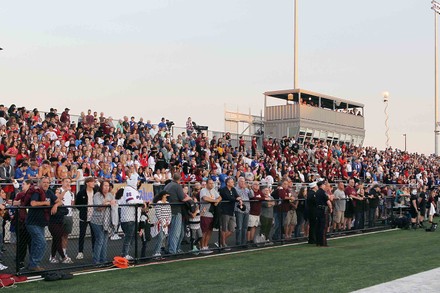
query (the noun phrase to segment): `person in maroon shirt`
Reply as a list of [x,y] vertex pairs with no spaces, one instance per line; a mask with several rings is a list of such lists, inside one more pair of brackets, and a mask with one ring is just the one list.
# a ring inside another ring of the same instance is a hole
[[245,150],[245,141],[241,135],[239,138],[239,147],[238,151],[240,152],[244,152]]
[[354,210],[353,202],[353,197],[357,197],[357,192],[356,192],[354,179],[350,179],[349,182],[348,186],[346,187],[344,191],[349,200],[347,201],[346,208],[344,215],[345,221],[345,226],[347,230],[350,230],[352,226],[352,222]]
[[251,148],[252,156],[253,158],[256,154],[257,144],[257,140],[255,136],[253,136],[252,139],[251,144]]
[[250,198],[251,200],[250,205],[249,218],[247,236],[248,243],[253,243],[256,229],[260,224],[260,217],[262,205],[261,206],[262,201],[266,200],[267,198],[263,196],[263,195],[260,189],[259,182],[253,181],[251,188]]

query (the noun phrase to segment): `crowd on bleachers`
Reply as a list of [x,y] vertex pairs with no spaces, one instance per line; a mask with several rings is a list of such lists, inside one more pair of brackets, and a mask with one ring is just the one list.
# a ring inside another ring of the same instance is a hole
[[324,141],[307,141],[301,146],[292,138],[279,139],[265,138],[262,143],[264,150],[257,150],[257,137],[248,146],[242,139],[237,146],[231,145],[229,136],[207,138],[204,132],[196,133],[187,122],[188,131],[172,135],[164,117],[158,124],[147,120],[124,117],[114,124],[113,118],[88,110],[87,115],[81,113],[77,123],[71,122],[68,107],[59,115],[54,108],[44,116],[36,109],[30,111],[23,107],[0,105],[0,158],[4,164],[5,158],[10,157],[11,170],[17,180],[40,178],[45,174],[53,180],[68,177],[75,181],[90,176],[112,180],[114,182],[125,182],[128,170],[135,170],[145,182],[164,182],[173,172],[181,172],[184,182],[193,181],[200,182],[210,177],[223,186],[225,176],[239,177],[244,174],[260,181],[276,182],[288,175],[295,183],[312,182],[318,177],[325,177],[331,182],[352,178],[356,181],[371,182],[382,182],[388,184],[422,183],[429,186],[437,184],[439,164],[436,157],[390,149],[381,151],[375,148],[350,146],[336,143],[332,145]]
[[[74,182],[90,182],[92,191],[97,178],[104,183],[99,188],[99,201],[92,195],[84,204],[115,204],[114,191],[112,196],[110,183],[123,183],[135,176],[142,183],[153,183],[155,203],[178,202],[188,201],[201,202],[200,208],[193,211],[194,218],[199,217],[199,221],[193,222],[192,227],[200,225],[201,232],[194,232],[192,249],[210,252],[208,244],[214,224],[215,213],[219,213],[222,242],[217,244],[227,250],[227,238],[235,231],[237,245],[247,245],[247,241],[255,241],[255,228],[260,227],[266,241],[308,236],[315,243],[309,232],[312,202],[308,203],[311,191],[318,191],[317,181],[328,197],[330,210],[333,214],[333,225],[327,229],[340,230],[363,227],[365,209],[369,209],[368,223],[371,227],[377,219],[385,217],[386,197],[390,197],[398,204],[412,205],[412,188],[421,197],[426,195],[425,206],[431,195],[426,190],[440,184],[438,157],[389,149],[384,150],[316,140],[299,143],[295,138],[268,138],[254,137],[249,145],[241,138],[237,145],[232,145],[228,132],[221,137],[207,137],[205,132],[195,130],[189,116],[185,132],[172,134],[170,121],[163,118],[158,123],[126,116],[116,122],[102,113],[89,111],[80,115],[77,122],[71,122],[68,107],[60,114],[54,108],[45,114],[22,107],[0,105],[0,178],[5,202],[13,200],[27,180],[48,179],[48,184],[65,184],[50,200],[50,206],[63,206],[58,199],[61,193],[72,193],[70,204],[81,190],[72,190],[68,185],[76,186]],[[163,238],[169,232],[172,253],[178,253],[180,240],[173,209],[161,208],[157,215],[159,225],[150,236]],[[112,229],[104,229],[105,222],[94,212],[87,217],[95,217],[91,224],[101,248],[105,243],[104,238],[115,237]],[[59,253],[66,264],[70,261],[65,252],[66,233],[53,225],[52,229],[58,240],[52,248],[53,257]],[[169,182],[192,183],[193,188],[176,196],[164,185]],[[219,212],[215,208],[222,199],[237,202],[237,206],[220,205]],[[94,257],[95,263],[102,263],[105,258],[100,250]],[[132,237],[133,227],[125,223],[122,229]],[[131,240],[124,241],[124,257],[128,255]],[[160,256],[160,246],[155,248],[155,254]],[[39,269],[36,259],[31,268]],[[77,259],[84,257],[80,250]],[[262,149],[257,147],[261,138]],[[345,204],[339,205],[338,200]]]

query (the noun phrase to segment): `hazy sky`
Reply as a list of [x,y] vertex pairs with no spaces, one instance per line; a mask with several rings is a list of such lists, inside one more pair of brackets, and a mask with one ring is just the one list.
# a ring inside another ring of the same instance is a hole
[[[74,115],[90,108],[118,118],[124,115],[131,115],[158,122],[163,115],[182,127],[189,115],[200,125],[207,125],[214,130],[224,130],[224,107],[259,113],[263,106],[263,91],[293,88],[293,0],[234,0],[212,1],[203,0],[61,1],[3,1],[0,10],[0,57],[0,102],[44,110],[54,107],[61,111],[68,105]],[[366,116],[366,144],[384,148],[385,138],[383,91],[389,91],[390,141],[392,147],[404,148],[403,132],[407,134],[407,147],[410,152],[434,153],[434,13],[430,8],[430,0],[312,0],[299,0],[299,87],[318,92],[364,103]]]

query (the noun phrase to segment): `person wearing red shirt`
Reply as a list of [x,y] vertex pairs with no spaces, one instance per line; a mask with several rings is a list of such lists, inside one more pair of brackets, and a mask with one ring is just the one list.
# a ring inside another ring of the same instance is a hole
[[260,226],[260,217],[262,206],[262,201],[266,200],[267,198],[263,196],[263,195],[260,189],[259,182],[253,181],[251,188],[250,199],[252,200],[250,203],[249,219],[248,224],[247,239],[248,243],[253,243],[255,235],[256,227]]

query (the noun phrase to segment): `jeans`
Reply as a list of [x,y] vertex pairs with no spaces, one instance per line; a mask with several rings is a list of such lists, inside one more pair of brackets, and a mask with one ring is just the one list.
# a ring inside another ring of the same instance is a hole
[[368,226],[371,227],[375,227],[376,216],[376,212],[377,208],[370,208],[369,211],[369,219]]
[[183,230],[182,217],[181,213],[177,213],[172,215],[169,231],[168,244],[168,250],[170,254],[176,254],[180,249],[181,242],[183,238]]
[[261,230],[261,234],[264,234],[267,241],[268,239],[269,241],[270,231],[272,226],[273,218],[267,218],[263,216],[260,216],[261,227],[260,232]]
[[31,238],[27,229],[25,223],[20,221],[18,224],[17,231],[17,238],[18,236],[17,243],[17,247],[18,245],[17,252],[17,257],[20,263],[24,263],[28,248],[30,253],[30,248]]
[[360,211],[355,213],[355,218],[354,229],[364,229],[364,212],[362,211]]
[[130,249],[135,237],[135,223],[136,222],[133,221],[129,222],[121,222],[122,229],[124,233],[124,238],[122,252],[122,256],[124,256],[129,255]]
[[94,231],[95,237],[95,243],[93,251],[93,260],[95,264],[104,263],[107,261],[107,252],[108,232],[104,230],[103,225],[99,225],[91,223],[92,230]]
[[281,240],[282,238],[282,234],[284,223],[283,223],[285,218],[287,214],[286,212],[277,211],[276,213],[274,210],[274,229],[273,240]]
[[247,243],[247,236],[246,238],[249,218],[249,213],[235,212],[236,222],[236,229],[235,233],[236,235],[236,245],[243,245]]
[[165,234],[162,229],[156,237],[155,236],[156,240],[155,247],[153,253],[153,255],[160,255],[161,251],[162,244],[164,237],[165,239]]
[[52,236],[51,254],[52,258],[56,256],[56,252],[58,252],[60,256],[64,259],[65,257],[62,246],[62,236],[64,232],[63,225],[62,223],[50,223],[49,226],[49,230]]
[[301,228],[304,222],[304,219],[303,212],[296,211],[297,215],[297,225],[295,227],[294,231],[294,235],[296,238],[301,237]]
[[44,255],[46,247],[45,231],[45,227],[44,226],[32,225],[27,225],[27,229],[31,238],[31,248],[29,258],[29,268],[33,268],[38,267]]
[[81,254],[84,250],[84,244],[87,227],[87,225],[90,225],[91,236],[92,246],[92,251],[93,251],[95,243],[95,235],[90,222],[88,222],[80,220],[79,223],[80,232],[79,235],[78,252],[81,252]]

